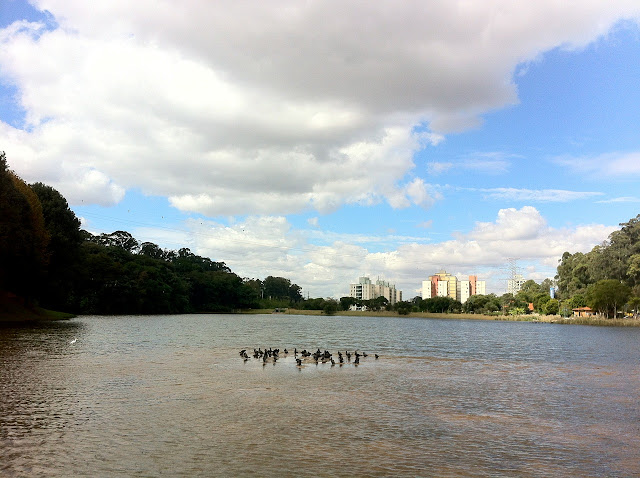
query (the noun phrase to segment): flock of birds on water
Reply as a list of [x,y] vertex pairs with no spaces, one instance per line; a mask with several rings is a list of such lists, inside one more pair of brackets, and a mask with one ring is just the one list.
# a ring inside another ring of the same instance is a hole
[[[302,367],[304,363],[326,364],[329,363],[333,366],[337,365],[342,366],[348,364],[359,365],[361,357],[366,358],[370,355],[365,352],[359,352],[356,350],[352,352],[345,350],[344,355],[341,350],[337,352],[337,362],[334,358],[333,354],[326,350],[323,352],[318,348],[316,352],[312,352],[305,350],[299,351],[294,347],[293,356],[298,367]],[[251,356],[245,348],[239,352],[240,357],[247,363],[251,358],[262,361],[263,366],[269,363],[275,364],[279,359],[289,357],[290,353],[286,348],[281,352],[279,348],[268,348],[263,350],[261,348],[253,349]],[[376,360],[380,357],[378,354],[373,354]]]

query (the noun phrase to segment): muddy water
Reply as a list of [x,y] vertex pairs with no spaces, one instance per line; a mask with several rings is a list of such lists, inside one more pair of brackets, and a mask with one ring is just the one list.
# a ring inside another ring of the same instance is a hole
[[[34,327],[0,328],[0,476],[236,476],[252,473],[285,476],[640,476],[640,330],[505,322],[345,317],[199,315],[147,317],[86,317]],[[290,352],[275,363],[241,359],[238,350],[255,348],[326,349],[333,353],[357,350],[370,354],[357,365],[307,362],[299,368]]]

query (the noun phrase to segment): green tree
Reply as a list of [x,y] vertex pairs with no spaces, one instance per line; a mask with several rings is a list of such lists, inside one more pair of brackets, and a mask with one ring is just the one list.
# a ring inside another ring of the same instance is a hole
[[289,291],[292,284],[290,280],[285,278],[281,277],[268,276],[264,281],[264,296],[268,298],[275,299],[289,299]]
[[587,300],[584,294],[576,294],[570,299],[569,300],[567,305],[572,309],[583,307],[587,306]]
[[75,287],[79,264],[80,248],[83,241],[83,235],[80,228],[80,221],[69,207],[66,199],[56,189],[39,182],[31,185],[31,188],[37,196],[41,204],[45,228],[50,238],[47,251],[49,260],[46,272],[45,286],[41,294],[41,303],[46,307],[58,310],[72,310],[77,292]]
[[398,312],[399,315],[409,315],[413,309],[413,305],[412,302],[406,301],[400,301],[402,302],[398,302],[394,305],[394,309]]
[[143,255],[150,258],[160,260],[165,260],[167,257],[166,253],[159,246],[154,243],[150,242],[144,242],[140,244],[138,254]]
[[590,264],[591,260],[589,254],[578,253],[572,254],[565,252],[557,268],[557,272],[556,279],[558,287],[557,292],[558,297],[562,299],[567,299],[576,294],[584,294],[588,285],[594,282],[590,272],[592,268]]
[[631,309],[633,312],[633,316],[636,317],[638,316],[638,310],[640,307],[640,297],[635,295],[631,297],[630,297],[628,301],[628,305]]
[[29,301],[37,299],[40,293],[46,265],[48,261],[47,249],[49,238],[44,223],[41,204],[33,190],[8,168],[5,152],[0,152],[0,289],[11,291],[21,296]]
[[462,304],[458,301],[455,300],[450,297],[434,297],[432,298],[423,300],[421,303],[421,310],[426,312],[437,313],[454,313],[461,312],[462,308]]
[[282,277],[269,276],[263,281],[264,291],[264,298],[287,300],[293,303],[300,302],[303,298],[301,292],[301,287],[296,284],[292,284],[290,280]]
[[608,318],[612,315],[615,319],[619,308],[623,307],[627,302],[631,294],[631,288],[617,280],[613,279],[603,279],[588,287],[586,297],[588,305],[593,309],[604,315]]
[[117,247],[129,253],[134,253],[138,251],[139,247],[138,241],[129,233],[125,231],[115,231],[115,232],[98,236],[97,241],[101,244],[108,247]]
[[338,309],[338,302],[332,299],[329,299],[325,301],[325,304],[323,308],[323,313],[326,315],[335,315]]
[[339,301],[341,310],[345,311],[350,309],[351,306],[356,304],[357,300],[353,297],[347,296],[343,296],[345,297],[341,297]]
[[557,315],[559,312],[559,302],[557,299],[553,298],[548,300],[545,304],[543,309],[543,313],[549,315]]

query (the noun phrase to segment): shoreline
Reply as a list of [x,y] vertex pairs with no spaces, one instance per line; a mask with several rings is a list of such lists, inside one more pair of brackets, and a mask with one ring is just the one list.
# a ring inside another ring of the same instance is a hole
[[[608,319],[601,317],[564,317],[557,315],[539,315],[535,314],[514,316],[508,315],[495,315],[460,313],[442,313],[412,312],[407,315],[401,315],[395,311],[337,311],[333,316],[382,317],[435,319],[466,320],[484,320],[518,322],[526,322],[552,324],[569,325],[611,326],[622,327],[640,327],[640,319],[627,318],[623,319]],[[320,310],[307,310],[288,308],[283,312],[275,312],[271,309],[258,309],[241,311],[240,314],[274,314],[320,316],[327,316]]]
[[[402,315],[395,311],[370,311],[338,311],[330,316],[359,317],[380,317],[458,320],[474,320],[524,322],[564,325],[581,325],[619,327],[640,327],[640,319],[627,318],[621,319],[608,319],[601,317],[570,317],[566,318],[558,315],[521,315],[517,316],[458,313],[442,313],[412,312],[407,315]],[[68,320],[78,316],[74,314],[49,310],[34,306],[27,306],[14,299],[5,297],[0,302],[0,324],[24,324],[51,321]],[[323,317],[329,317],[321,310],[310,310],[287,308],[277,313],[272,309],[254,309],[240,310],[233,313],[239,315],[255,314],[266,315],[299,315]]]
[[24,324],[48,321],[68,320],[77,316],[74,314],[49,310],[33,305],[25,305],[21,299],[10,293],[2,292],[0,295],[0,324]]

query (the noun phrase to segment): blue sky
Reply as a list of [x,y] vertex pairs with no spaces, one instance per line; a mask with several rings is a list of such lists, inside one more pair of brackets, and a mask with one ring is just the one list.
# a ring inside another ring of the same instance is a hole
[[517,258],[522,274],[538,281],[553,276],[561,253],[591,250],[621,224],[640,213],[640,35],[638,2],[537,2],[533,6],[504,1],[408,3],[295,2],[285,1],[250,4],[185,1],[177,11],[153,0],[107,2],[99,5],[77,0],[8,1],[0,2],[0,136],[11,168],[28,182],[43,181],[63,193],[87,230],[96,233],[122,230],[170,249],[189,247],[194,252],[226,263],[242,277],[285,276],[303,287],[304,295],[341,297],[361,274],[394,282],[407,299],[419,294],[420,282],[442,268],[461,277],[474,273],[487,280],[488,292],[504,293],[508,258]]

